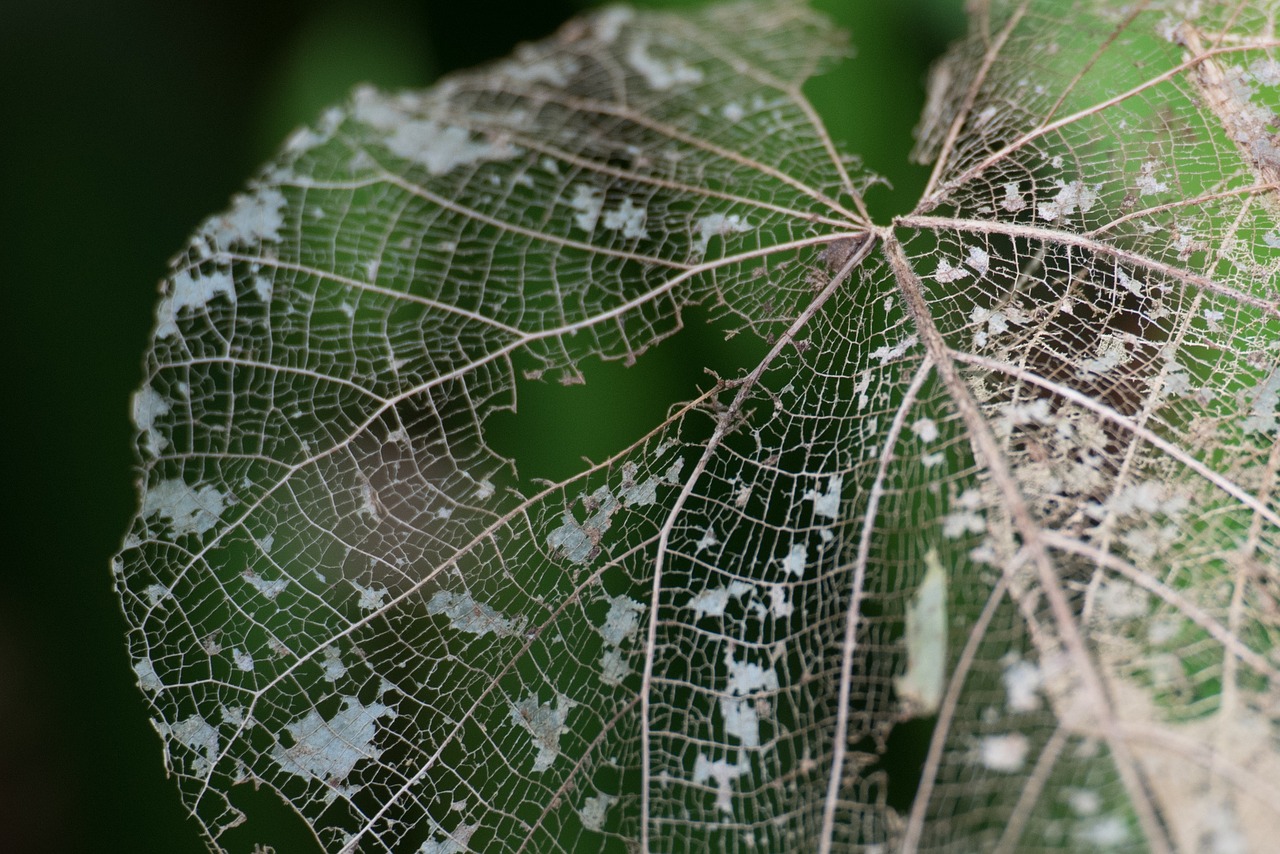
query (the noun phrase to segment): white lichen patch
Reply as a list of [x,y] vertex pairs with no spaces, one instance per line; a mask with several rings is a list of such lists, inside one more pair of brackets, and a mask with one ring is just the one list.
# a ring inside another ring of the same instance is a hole
[[419,847],[417,854],[462,854],[472,850],[469,845],[471,838],[479,827],[478,823],[467,825],[460,822],[452,831],[447,831],[434,820],[429,819],[431,830],[429,838]]
[[911,714],[917,716],[929,716],[936,712],[944,691],[947,660],[947,576],[934,548],[925,555],[926,574],[906,607],[905,638],[908,665],[904,674],[894,678],[894,690]]
[[198,778],[205,778],[213,769],[213,765],[220,753],[220,743],[217,730],[198,714],[193,714],[187,718],[173,725],[160,722],[155,723],[156,729],[165,741],[169,767],[174,767],[173,756],[169,749],[169,741],[177,742],[195,755],[189,756],[185,773]]
[[1158,391],[1154,402],[1163,402],[1167,397],[1187,395],[1193,391],[1190,375],[1182,365],[1175,363],[1170,363],[1166,369],[1161,386]]
[[511,160],[521,152],[517,147],[504,140],[491,140],[476,136],[466,129],[429,120],[404,119],[394,126],[394,130],[385,139],[386,146],[394,155],[422,164],[431,175],[445,175],[461,166],[476,165],[486,162]]
[[541,772],[550,767],[560,753],[559,742],[560,736],[568,732],[566,722],[570,711],[579,704],[557,691],[555,703],[540,704],[535,693],[518,702],[509,702],[511,718],[521,728],[529,733],[536,749],[532,771]]
[[882,346],[871,352],[870,358],[882,364],[886,364],[898,360],[918,344],[918,337],[913,334],[905,337],[895,344]]
[[1102,804],[1101,798],[1095,790],[1087,789],[1069,789],[1067,793],[1067,802],[1070,808],[1077,816],[1086,817],[1097,814],[1101,808]]
[[618,685],[632,673],[632,668],[619,648],[609,647],[604,650],[601,659],[601,680],[604,684],[612,686]]
[[1071,215],[1078,210],[1082,213],[1087,213],[1099,199],[1098,189],[1102,185],[1096,185],[1092,188],[1080,181],[1074,181],[1065,184],[1061,181],[1057,182],[1059,190],[1051,201],[1042,203],[1037,208],[1038,215],[1043,219],[1052,222]]
[[370,611],[381,609],[386,603],[390,593],[385,587],[375,584],[364,586],[352,581],[351,584],[358,593],[357,605],[361,610]]
[[235,298],[234,280],[230,271],[216,270],[203,275],[187,270],[182,270],[173,275],[167,295],[160,302],[157,311],[157,326],[155,334],[158,339],[164,339],[178,334],[177,317],[183,311],[202,308],[215,298],[221,295],[234,302]]
[[1111,497],[1102,506],[1092,502],[1084,508],[1091,517],[1100,520],[1109,517],[1135,517],[1139,520],[1146,520],[1158,514],[1177,521],[1190,507],[1190,500],[1174,486],[1160,480],[1147,480],[1128,484]]
[[337,795],[349,796],[351,792],[338,784],[347,778],[358,763],[364,760],[376,760],[382,752],[373,745],[377,730],[377,722],[383,718],[394,719],[397,713],[389,707],[377,702],[365,706],[357,697],[348,696],[341,698],[341,708],[328,722],[316,711],[311,711],[285,728],[294,742],[289,748],[279,744],[272,750],[272,758],[285,772],[310,780],[322,781],[326,787],[326,800],[330,801]]
[[984,533],[986,529],[985,519],[980,511],[983,505],[981,495],[977,490],[971,489],[964,491],[953,503],[953,511],[943,517],[943,535],[951,540],[968,534],[977,534]]
[[608,809],[617,800],[616,796],[602,793],[585,798],[582,807],[577,811],[585,829],[598,832],[603,829]]
[[1184,623],[1182,619],[1176,616],[1164,615],[1151,620],[1147,626],[1147,640],[1153,646],[1158,647],[1166,644],[1173,640],[1183,631]]
[[454,629],[481,637],[491,633],[499,637],[504,637],[517,634],[519,630],[519,621],[512,621],[490,606],[474,599],[467,593],[455,593],[442,589],[434,595],[427,605],[427,612],[432,615],[444,614]]
[[168,587],[158,584],[150,584],[144,589],[144,593],[150,606],[154,608],[158,603],[172,597],[172,590]]
[[978,758],[982,765],[990,770],[1005,773],[1016,773],[1023,768],[1030,746],[1029,739],[1020,732],[985,736],[980,740]]
[[624,595],[609,598],[610,607],[605,619],[605,623],[597,629],[606,644],[613,647],[618,647],[634,638],[639,628],[639,615],[644,612],[644,605]]
[[662,481],[652,476],[641,482],[636,481],[638,469],[633,463],[626,463],[623,467],[623,482],[619,492],[619,498],[629,507],[647,506],[655,503],[657,496],[657,487]]
[[705,753],[698,753],[692,778],[693,784],[702,785],[714,781],[716,793],[716,808],[723,813],[731,816],[733,812],[732,794],[734,786],[739,778],[749,772],[749,766],[744,757],[740,755],[737,762],[731,763],[723,759],[711,760]]
[[724,662],[729,672],[729,676],[725,691],[731,695],[744,696],[759,692],[776,692],[780,686],[776,671],[771,668],[765,668],[755,662],[747,661],[737,661],[734,657],[734,652],[731,647],[725,651]]
[[[286,138],[284,149],[291,154],[300,155],[329,141],[345,117],[345,113],[340,107],[331,107],[324,111],[314,128],[305,126],[296,129]],[[283,170],[282,178],[290,172]]]
[[562,515],[562,524],[548,535],[547,543],[550,551],[575,564],[585,564],[599,552],[599,542],[603,534],[610,527],[612,515],[622,506],[607,487],[602,487],[582,500],[591,511],[591,515],[582,523],[578,523],[570,510],[566,509]]
[[977,564],[982,564],[990,566],[996,566],[1000,560],[996,549],[991,539],[987,537],[981,544],[970,550],[969,555],[969,559]]
[[257,245],[266,242],[279,242],[281,238],[280,231],[284,223],[282,212],[286,203],[285,197],[278,189],[266,187],[250,193],[237,195],[233,198],[231,208],[222,214],[213,216],[204,222],[198,232],[199,237],[222,249],[234,244]]
[[152,661],[147,658],[136,660],[132,668],[137,678],[137,684],[144,692],[155,692],[161,690],[163,684],[155,670]]
[[1246,432],[1273,433],[1280,432],[1280,368],[1274,369],[1266,381],[1261,384],[1253,401],[1249,414],[1242,423],[1242,427]]
[[1028,204],[1022,194],[1018,183],[1010,181],[1003,184],[1004,197],[1000,202],[1000,207],[1007,211],[1012,212],[1020,211],[1026,208]]
[[944,258],[939,261],[932,278],[941,283],[951,283],[967,277],[972,274],[962,265],[953,265],[950,260]]
[[1006,694],[1006,708],[1013,713],[1025,713],[1039,710],[1041,703],[1039,692],[1043,681],[1041,671],[1035,664],[1022,660],[1015,655],[1006,657],[1001,678]]
[[1038,398],[1033,401],[1011,401],[1002,408],[995,424],[996,434],[1003,438],[1009,437],[1014,429],[1030,424],[1046,424],[1051,425],[1056,422],[1052,409],[1045,398]]
[[839,518],[842,485],[843,481],[842,475],[833,475],[828,478],[825,491],[821,493],[813,489],[807,490],[803,496],[804,500],[811,500],[814,504],[813,510],[814,515],[834,520]]
[[699,539],[695,544],[695,554],[700,553],[720,543],[712,525],[708,525]]
[[584,564],[597,552],[596,540],[574,517],[567,509],[562,516],[563,524],[548,535],[547,543],[551,550],[559,553],[572,563]]
[[869,389],[871,380],[871,373],[868,369],[859,373],[857,382],[853,391],[857,394],[857,409],[864,410],[870,401],[870,397],[867,393]]
[[196,534],[201,535],[210,530],[218,521],[227,506],[226,495],[212,485],[196,488],[189,485],[183,480],[174,478],[163,480],[147,489],[142,504],[141,515],[146,518],[156,515],[167,521],[174,535]]
[[1248,67],[1247,77],[1260,86],[1265,87],[1280,87],[1280,60],[1265,56],[1254,59]]
[[587,184],[576,184],[573,188],[573,196],[566,202],[575,212],[574,221],[578,228],[589,234],[593,232],[603,210],[604,198],[602,191],[595,187]]
[[967,254],[964,264],[974,270],[977,275],[981,277],[987,273],[990,263],[990,257],[988,252],[978,247],[968,247]]
[[797,543],[792,545],[788,553],[782,560],[781,565],[784,572],[797,577],[802,577],[805,573],[808,560],[808,551],[806,545],[802,543]]
[[635,483],[620,490],[619,496],[629,507],[647,506],[656,502],[658,480],[652,477],[640,483]]
[[992,336],[998,336],[1008,330],[1008,318],[1001,312],[979,307],[975,307],[971,313],[970,322],[978,327],[974,334],[974,346],[979,349],[986,348]]
[[718,703],[725,734],[736,738],[744,749],[755,749],[760,747],[760,715],[772,707],[772,700],[767,696],[778,691],[778,674],[771,668],[761,667],[754,662],[736,661],[731,648],[724,655],[724,662],[730,674],[724,688],[726,695],[722,695]]
[[736,738],[744,748],[751,749],[759,747],[759,731],[760,719],[753,700],[731,697],[721,697],[718,702],[726,735]]
[[290,580],[286,577],[269,580],[264,578],[251,569],[246,569],[241,577],[259,592],[266,599],[273,600],[288,587]]
[[923,442],[930,443],[936,440],[939,435],[939,431],[936,422],[928,418],[921,418],[910,425],[911,431]]
[[626,63],[640,75],[651,89],[665,91],[677,86],[701,83],[704,78],[703,71],[690,65],[681,58],[661,59],[651,53],[649,40],[637,37],[630,45],[626,55]]
[[1081,363],[1078,373],[1080,377],[1085,378],[1091,375],[1099,375],[1104,374],[1128,362],[1131,355],[1125,344],[1123,335],[1109,334],[1104,336],[1095,357]]
[[732,581],[728,585],[707,589],[689,599],[685,606],[694,610],[695,614],[695,620],[699,620],[706,616],[723,616],[731,599],[736,599],[754,592],[754,585],[740,581]]
[[[1121,816],[1109,815],[1078,825],[1073,836],[1077,843],[1092,847],[1117,850],[1121,849],[1128,850],[1131,841],[1127,822]],[[1222,849],[1211,847],[1203,850],[1225,854]]]
[[326,681],[335,682],[347,673],[347,667],[342,660],[339,650],[335,646],[331,645],[324,648],[324,660],[321,665],[323,677]]
[[598,13],[591,21],[593,37],[601,44],[611,44],[616,41],[624,26],[634,18],[634,10],[624,6],[613,6]]
[[1167,192],[1170,188],[1168,184],[1157,179],[1157,170],[1161,167],[1157,161],[1146,161],[1141,165],[1139,173],[1136,179],[1136,186],[1139,191],[1140,196],[1154,195]]
[[1109,579],[1100,586],[1097,592],[1096,599],[1099,612],[1104,617],[1117,621],[1131,620],[1146,616],[1150,609],[1150,597],[1147,592],[1126,581],[1115,579]]
[[794,606],[789,600],[787,586],[779,584],[766,585],[766,591],[769,602],[768,611],[775,619],[785,619],[793,614]]
[[237,647],[232,649],[232,658],[235,665],[239,670],[246,672],[251,672],[254,668],[254,660],[251,654]]
[[[975,308],[970,315],[971,323],[979,327],[975,335],[975,346],[985,347],[993,338],[997,338],[1007,332],[1011,325],[1024,326],[1031,322],[1032,317],[1013,303],[1003,305],[999,310],[994,311],[982,308]],[[1064,302],[1062,310],[1069,314],[1071,309]]]
[[629,240],[644,239],[648,237],[644,227],[647,219],[647,209],[644,205],[636,206],[630,198],[625,198],[618,207],[605,212],[603,222],[604,228],[621,232],[622,237]]
[[726,215],[717,213],[698,218],[695,228],[698,237],[696,243],[699,255],[704,258],[707,253],[711,239],[715,237],[724,238],[736,233],[743,233],[751,230],[752,224],[737,214]]
[[156,456],[168,446],[168,440],[155,425],[157,420],[171,411],[171,403],[149,385],[145,385],[134,394],[131,401],[132,417],[136,428],[145,435],[144,446],[149,455]]
[[1145,289],[1145,282],[1139,279],[1136,279],[1128,275],[1121,265],[1115,264],[1114,269],[1117,282],[1129,292],[1137,296],[1142,296]]
[[547,84],[553,87],[565,87],[581,69],[581,62],[573,55],[561,55],[545,56],[533,45],[525,44],[517,47],[513,59],[498,63],[494,68],[494,72],[510,81],[527,84]]

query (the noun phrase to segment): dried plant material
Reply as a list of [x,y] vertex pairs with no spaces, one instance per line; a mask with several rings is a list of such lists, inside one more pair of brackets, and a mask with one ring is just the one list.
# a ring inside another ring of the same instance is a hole
[[[1280,234],[1275,213],[1280,75],[1275,11],[1268,3],[971,2],[970,32],[937,66],[916,152],[933,170],[916,210],[884,226],[870,221],[860,191],[874,182],[830,139],[801,84],[845,55],[845,40],[800,1],[763,0],[677,15],[613,8],[573,21],[552,38],[419,93],[360,92],[293,137],[229,209],[200,227],[165,279],[143,385],[132,401],[140,465],[140,508],[114,569],[135,673],[184,801],[215,849],[241,820],[241,792],[263,788],[306,820],[325,850],[355,852],[1269,850],[1280,836],[1280,608]],[[532,377],[577,384],[589,359],[632,362],[681,328],[683,310],[701,303],[765,354],[636,434],[644,438],[560,482],[529,481],[485,439],[491,414],[513,408]],[[928,740],[924,764],[898,755],[906,732]]]

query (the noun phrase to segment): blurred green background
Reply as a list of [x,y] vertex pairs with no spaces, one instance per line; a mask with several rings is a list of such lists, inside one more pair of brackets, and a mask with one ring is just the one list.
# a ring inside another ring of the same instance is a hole
[[[586,5],[588,0],[398,0],[261,3],[250,0],[4,0],[0,7],[0,298],[4,307],[6,493],[11,499],[0,613],[0,850],[8,852],[199,852],[203,845],[164,775],[159,746],[128,665],[108,564],[135,508],[129,396],[140,380],[158,281],[170,256],[204,217],[220,209],[290,131],[363,80],[390,87],[427,85],[440,74],[506,54],[516,42],[543,36]],[[909,209],[928,172],[906,163],[928,64],[962,28],[959,0],[815,0],[851,31],[859,56],[811,88],[835,136],[897,188],[877,187],[868,200],[879,221]],[[618,405],[584,391],[577,401],[595,407]],[[675,370],[697,356],[660,357]],[[662,368],[646,382],[662,385]]]

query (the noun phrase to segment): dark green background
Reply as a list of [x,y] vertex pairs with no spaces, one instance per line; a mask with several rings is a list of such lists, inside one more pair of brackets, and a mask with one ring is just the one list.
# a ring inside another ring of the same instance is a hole
[[[163,772],[160,749],[129,667],[108,565],[134,509],[129,394],[138,385],[158,281],[168,259],[203,217],[218,210],[290,130],[362,80],[389,86],[426,85],[439,74],[507,53],[515,42],[544,35],[588,2],[581,0],[506,0],[259,3],[252,0],[2,0],[0,16],[0,300],[3,310],[6,528],[3,591],[0,595],[0,851],[195,852],[205,850]],[[959,0],[829,0],[818,3],[851,30],[860,56],[812,89],[835,135],[898,188],[875,190],[869,201],[880,222],[909,208],[927,173],[906,163],[928,63],[960,29]],[[626,422],[628,400],[661,413],[667,390],[661,369],[645,373],[648,389],[609,399],[609,379],[590,381],[573,402],[589,407],[587,429],[611,445],[605,422]],[[697,362],[696,354],[662,355],[650,354],[670,365]],[[528,392],[529,409],[536,412],[534,396],[570,393],[544,386]],[[531,414],[520,429],[538,430]]]

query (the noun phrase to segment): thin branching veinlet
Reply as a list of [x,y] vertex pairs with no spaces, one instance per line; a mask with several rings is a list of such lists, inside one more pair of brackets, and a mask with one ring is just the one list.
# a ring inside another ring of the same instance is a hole
[[[887,226],[872,224],[861,197],[872,178],[832,143],[800,85],[844,54],[844,39],[802,3],[773,0],[676,15],[605,9],[502,62],[413,94],[363,90],[294,136],[241,197],[198,230],[165,279],[144,386],[136,394],[141,506],[115,566],[135,671],[183,798],[213,847],[233,844],[245,794],[264,788],[298,812],[328,851],[1271,851],[1280,831],[1280,46],[1272,3],[973,2],[969,35],[937,65],[915,155],[934,169],[918,208]],[[487,420],[535,379],[574,382],[591,359],[631,361],[680,328],[682,311],[695,303],[760,342],[762,357],[670,413],[639,440],[563,483],[526,480],[486,439]]]

